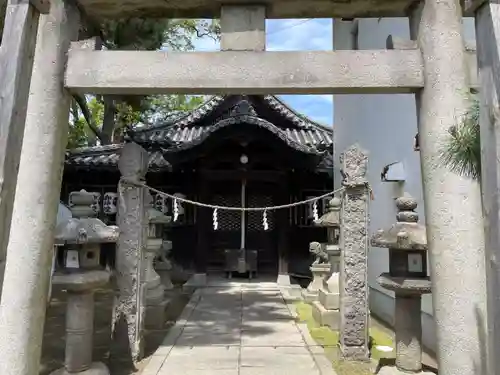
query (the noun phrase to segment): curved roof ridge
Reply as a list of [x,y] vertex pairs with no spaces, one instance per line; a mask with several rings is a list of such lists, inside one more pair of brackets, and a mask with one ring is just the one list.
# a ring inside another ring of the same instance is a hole
[[123,143],[119,143],[115,144],[101,145],[86,147],[81,147],[67,150],[66,153],[71,155],[76,154],[87,153],[98,152],[113,151],[119,149],[123,147]]
[[311,126],[318,128],[325,131],[333,132],[333,128],[319,123],[300,113],[290,107],[275,95],[265,95],[264,99],[271,107],[279,112],[288,119],[295,124],[300,127],[304,127]]
[[185,149],[188,149],[200,144],[211,135],[221,129],[234,124],[244,123],[258,126],[270,131],[283,141],[293,148],[305,153],[319,155],[323,154],[323,152],[318,150],[314,147],[298,142],[293,138],[288,136],[287,132],[280,129],[275,125],[268,121],[257,116],[249,115],[243,114],[245,115],[236,115],[219,121],[211,127],[209,131],[200,135],[194,140],[189,143],[181,143],[169,148],[167,152],[174,152]]
[[138,128],[132,128],[130,132],[136,133],[140,133],[150,131],[155,129],[166,128],[173,126],[183,127],[192,122],[200,119],[208,114],[212,109],[218,105],[224,100],[226,99],[226,96],[214,95],[207,100],[199,106],[183,115],[174,119],[144,127]]

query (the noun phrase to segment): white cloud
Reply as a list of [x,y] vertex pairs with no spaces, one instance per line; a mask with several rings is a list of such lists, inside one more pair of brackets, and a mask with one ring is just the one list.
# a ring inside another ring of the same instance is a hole
[[305,50],[331,50],[333,42],[332,31],[332,22],[328,19],[319,19],[297,20],[269,20],[267,24],[267,38],[268,50],[290,51]]

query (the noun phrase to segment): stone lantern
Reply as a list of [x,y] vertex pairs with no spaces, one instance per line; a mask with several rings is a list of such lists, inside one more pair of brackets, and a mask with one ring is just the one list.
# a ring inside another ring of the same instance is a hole
[[324,248],[324,250],[329,260],[330,268],[329,275],[323,279],[323,284],[318,295],[319,300],[313,302],[312,307],[313,316],[317,323],[321,325],[327,325],[334,330],[338,330],[340,318],[339,317],[340,301],[339,297],[340,293],[339,275],[340,269],[340,249],[339,245],[341,200],[335,196],[328,202],[328,210],[322,217],[315,221],[315,225],[326,228],[328,241]]
[[52,279],[52,284],[67,291],[66,334],[65,363],[64,368],[54,371],[53,375],[79,374],[110,375],[107,367],[101,363],[92,363],[92,348],[94,309],[94,290],[109,283],[110,273],[100,265],[100,246],[104,243],[115,243],[118,239],[119,232],[118,227],[108,226],[98,219],[94,217],[97,213],[95,209],[95,196],[83,190],[71,194],[72,205],[71,210],[73,217],[58,224],[55,231],[55,244],[63,256],[63,262],[56,265],[55,272]]
[[417,204],[416,200],[407,194],[395,200],[398,209],[397,218],[397,223],[387,230],[380,230],[372,236],[371,246],[389,248],[389,273],[383,273],[377,280],[382,287],[395,292],[395,323],[396,345],[396,369],[389,367],[381,369],[380,373],[392,374],[396,373],[421,372],[422,368],[422,355],[421,338],[422,334],[421,319],[421,294],[431,293],[431,281],[427,274],[426,253],[427,249],[426,230],[425,226],[418,223],[418,215],[415,211]]
[[[333,260],[338,270],[340,252],[338,248],[338,243],[340,223],[340,199],[334,197],[329,203],[328,210],[322,217],[315,221],[315,225],[327,228],[327,233],[328,241],[325,245],[317,242],[311,242],[309,251],[316,256],[316,259],[310,268],[313,277],[312,281],[302,295],[305,300],[309,302],[317,301],[320,291],[324,287],[325,283],[332,275],[332,270],[331,261]],[[332,284],[334,290],[335,288]]]
[[161,212],[152,207],[148,208],[148,235],[146,247],[146,270],[145,274],[146,296],[146,318],[145,323],[146,327],[154,328],[163,326],[164,322],[164,316],[166,307],[169,301],[165,299],[165,286],[163,285],[160,277],[154,268],[154,260],[158,255],[163,246],[162,230],[164,225],[171,223],[171,218],[165,215]]

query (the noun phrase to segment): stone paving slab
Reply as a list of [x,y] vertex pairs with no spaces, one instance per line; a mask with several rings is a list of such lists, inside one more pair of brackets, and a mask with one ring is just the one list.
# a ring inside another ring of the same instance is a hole
[[265,283],[260,290],[258,283],[225,283],[221,282],[215,287],[207,287],[196,291],[176,325],[172,327],[163,343],[155,353],[141,375],[285,375],[289,374],[312,375],[336,375],[327,359],[309,335],[308,330],[296,323],[292,306],[287,305],[276,284]]
[[199,375],[209,373],[208,371],[219,374],[219,370],[224,370],[228,373],[238,373],[239,365],[239,359],[240,351],[239,347],[184,347],[175,345],[161,367],[158,374],[164,375],[180,374],[184,375],[199,374]]
[[280,375],[289,374],[312,375],[320,375],[320,372],[306,346],[301,347],[279,347],[275,348],[263,347],[249,348],[251,347],[241,347],[240,375]]

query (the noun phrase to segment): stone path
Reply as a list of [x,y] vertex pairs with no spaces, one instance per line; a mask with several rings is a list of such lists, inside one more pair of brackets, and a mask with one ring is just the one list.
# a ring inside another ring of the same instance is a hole
[[177,323],[170,331],[163,343],[151,358],[142,375],[277,375],[297,374],[306,375],[332,375],[336,374],[323,354],[323,348],[317,346],[309,335],[307,327],[295,323],[293,306],[287,306],[277,285],[272,283],[230,283],[197,290]]

